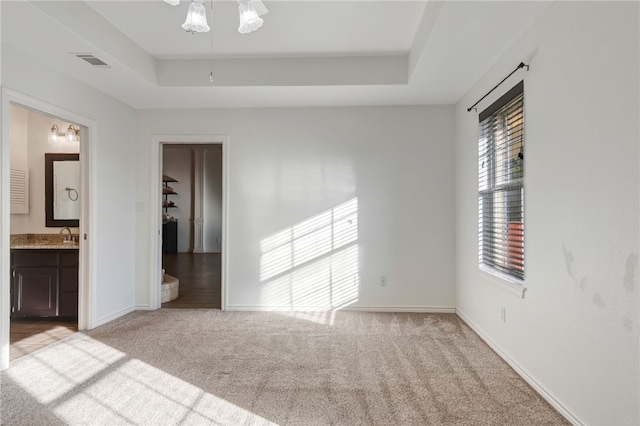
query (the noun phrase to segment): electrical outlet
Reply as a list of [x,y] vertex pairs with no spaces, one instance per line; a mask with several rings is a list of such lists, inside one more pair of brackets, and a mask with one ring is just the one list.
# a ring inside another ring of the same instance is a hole
[[380,276],[380,286],[382,287],[386,287],[387,285],[387,277],[385,276]]

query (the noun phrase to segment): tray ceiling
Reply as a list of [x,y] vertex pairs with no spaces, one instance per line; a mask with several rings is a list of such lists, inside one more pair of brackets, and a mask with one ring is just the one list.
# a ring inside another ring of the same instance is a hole
[[[262,28],[250,34],[239,34],[237,6],[233,0],[205,1],[211,33],[191,34],[179,28],[186,15],[188,0],[173,8],[161,0],[121,1],[2,1],[2,43],[40,61],[136,108],[174,108],[379,105],[454,104],[549,6],[548,2],[420,1],[304,1],[264,1],[269,10]],[[77,53],[90,54],[110,66],[98,68],[77,58]],[[214,76],[213,84],[208,80],[211,70]]]

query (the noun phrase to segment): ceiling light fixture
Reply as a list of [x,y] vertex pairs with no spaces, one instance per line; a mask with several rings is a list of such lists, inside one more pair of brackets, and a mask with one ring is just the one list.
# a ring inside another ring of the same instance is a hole
[[[214,82],[213,69],[213,33],[212,31],[210,41],[211,39],[210,46],[210,73],[209,80],[211,84]],[[211,9],[213,12],[213,0],[211,0]]]
[[262,26],[264,21],[259,16],[257,12],[253,6],[250,0],[238,0],[239,10],[239,16],[240,24],[238,29],[239,33],[246,34],[254,31],[258,29]]
[[[260,28],[264,22],[260,16],[268,13],[268,9],[264,6],[263,0],[236,0],[238,3],[240,24],[237,32],[244,34],[252,32]],[[209,32],[210,28],[207,23],[206,10],[204,4],[204,0],[191,0],[186,20],[182,26],[186,31],[193,33]],[[164,2],[176,7],[180,4],[180,0],[164,0]]]
[[202,0],[192,0],[191,4],[190,2],[188,13],[185,21],[182,26],[182,28],[191,33],[209,32],[210,28],[207,23],[206,10]]

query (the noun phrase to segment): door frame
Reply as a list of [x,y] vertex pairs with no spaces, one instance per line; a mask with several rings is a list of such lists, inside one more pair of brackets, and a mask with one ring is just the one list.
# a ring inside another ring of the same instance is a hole
[[[222,149],[222,229],[221,260],[221,310],[227,310],[227,283],[229,240],[229,217],[228,213],[229,203],[229,139],[227,135],[209,134],[211,135],[153,135],[151,139],[151,163],[149,217],[150,228],[149,233],[150,237],[149,290],[149,309],[153,310],[161,308],[161,299],[162,239],[162,211],[161,207],[162,187],[162,145],[166,144],[177,145],[183,144],[220,145]],[[154,206],[158,206],[157,210]]]
[[96,303],[95,241],[90,236],[90,231],[96,228],[95,220],[96,204],[97,199],[94,184],[96,180],[96,154],[93,145],[97,139],[97,122],[87,117],[7,88],[2,88],[0,160],[0,244],[1,250],[0,261],[0,370],[8,368],[10,356],[9,346],[10,326],[10,201],[10,108],[12,104],[58,119],[80,125],[80,145],[79,149],[80,167],[80,194],[81,198],[80,215],[80,231],[81,243],[79,247],[78,330],[92,329],[95,323]]

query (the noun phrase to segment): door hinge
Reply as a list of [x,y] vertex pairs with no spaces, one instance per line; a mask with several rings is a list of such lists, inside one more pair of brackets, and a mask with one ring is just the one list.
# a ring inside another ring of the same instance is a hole
[[87,234],[85,233],[83,237],[85,241],[86,239],[87,241]]

